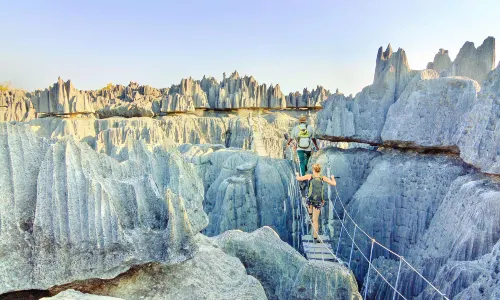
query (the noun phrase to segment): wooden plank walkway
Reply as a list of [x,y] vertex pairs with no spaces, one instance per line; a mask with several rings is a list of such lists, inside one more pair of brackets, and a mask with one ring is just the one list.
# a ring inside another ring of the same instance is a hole
[[304,235],[302,238],[302,244],[305,255],[308,260],[317,260],[332,261],[337,262],[339,261],[333,252],[328,236],[324,235],[319,236],[324,243],[319,242],[319,238],[317,242],[314,242],[312,235]]

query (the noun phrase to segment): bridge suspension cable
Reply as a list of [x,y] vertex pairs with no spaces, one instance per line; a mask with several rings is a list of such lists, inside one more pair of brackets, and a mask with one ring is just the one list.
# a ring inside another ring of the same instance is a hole
[[[325,247],[333,256],[337,257],[341,245],[342,233],[344,231],[351,241],[351,247],[347,267],[350,268],[351,264],[354,246],[358,249],[361,256],[368,264],[368,269],[366,277],[366,283],[364,287],[364,299],[366,300],[369,286],[370,272],[371,268],[393,290],[393,300],[401,298],[408,299],[397,290],[400,283],[400,278],[403,262],[436,292],[445,299],[449,300],[449,298],[427,279],[401,255],[393,251],[379,242],[371,236],[357,224],[349,213],[341,200],[336,185],[335,188],[335,200],[332,205],[329,189],[329,202],[335,215],[340,222],[341,227],[336,251],[335,255],[329,247]],[[388,279],[372,264],[373,254],[373,250],[375,245],[379,246],[399,259],[399,267],[394,285],[390,283]],[[308,211],[307,207],[302,198],[299,186],[291,181],[291,187],[296,186],[293,195],[301,204],[297,203],[300,222],[302,223],[300,233],[304,237],[304,223],[310,224],[312,229],[316,234],[321,243],[324,243],[319,233],[314,227],[311,219],[308,213],[303,213]],[[358,231],[368,238],[371,245],[369,258],[365,255],[355,240]],[[352,237],[346,225],[346,216],[347,222],[351,221],[354,226]],[[341,218],[335,206],[338,201],[342,208],[343,218]],[[293,154],[292,159],[293,171],[295,175],[297,168],[297,162]],[[327,168],[327,176],[330,177],[330,170]],[[294,175],[290,180],[294,181]],[[301,243],[299,238],[298,244]]]

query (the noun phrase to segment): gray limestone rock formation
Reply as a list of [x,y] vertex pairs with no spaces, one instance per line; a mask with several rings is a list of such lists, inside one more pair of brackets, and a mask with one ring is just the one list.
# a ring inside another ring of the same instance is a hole
[[[120,160],[126,159],[126,153],[122,153],[128,139],[135,139],[142,140],[149,145],[162,145],[166,147],[175,144],[221,144],[227,147],[232,147],[244,149],[251,149],[253,130],[258,130],[257,123],[261,124],[263,143],[269,156],[275,158],[283,158],[283,152],[284,134],[289,132],[290,128],[297,122],[295,114],[277,113],[267,114],[260,117],[256,116],[234,115],[225,112],[218,115],[207,114],[207,116],[183,115],[166,116],[157,118],[109,118],[105,119],[83,118],[54,118],[50,117],[31,120],[29,124],[37,134],[43,137],[57,139],[68,135],[72,135],[79,140],[85,141],[95,150],[111,155]],[[255,128],[251,127],[252,122]]]
[[[499,67],[489,73],[490,67],[481,69],[484,74],[481,78],[472,75],[481,73],[477,71],[458,71],[450,75],[462,75],[481,80],[482,87],[474,80],[464,77],[441,77],[447,75],[443,71],[440,78],[435,70],[412,71],[408,68],[406,57],[402,50],[394,54],[389,46],[385,52],[379,49],[375,73],[374,84],[365,88],[353,98],[347,97],[339,93],[332,94],[316,117],[316,136],[335,142],[361,142],[381,146],[415,148],[421,151],[433,150],[459,153],[463,160],[489,174],[500,174],[500,167],[497,159],[500,154],[500,133],[496,128],[500,81]],[[489,38],[476,50],[472,44],[466,44],[453,64],[465,66],[461,70],[470,70],[470,65],[481,66],[478,61],[490,61],[494,56],[494,38]]]
[[211,108],[208,101],[207,94],[202,90],[200,82],[190,78],[188,79],[182,79],[180,85],[173,85],[169,90],[169,94],[163,97],[161,101],[161,107],[160,111],[164,113],[171,112],[188,112],[193,111],[197,108]]
[[[499,293],[500,267],[500,227],[497,221],[500,214],[500,187],[497,182],[481,175],[472,173],[466,176],[461,176],[454,181],[430,225],[428,230],[422,240],[410,256],[420,266],[432,274],[436,274],[435,282],[444,287],[443,291],[452,298],[465,299],[497,299],[493,295]],[[432,261],[439,261],[442,265],[439,267]]]
[[485,173],[500,174],[500,82],[500,63],[495,70],[493,70],[483,82],[483,86],[476,102],[464,121],[462,134],[458,142],[460,150],[460,155],[465,161],[478,167]]
[[159,110],[163,113],[174,112],[190,112],[195,111],[195,102],[192,97],[178,94],[170,94],[161,99],[161,105]]
[[321,107],[323,103],[328,97],[330,94],[330,92],[321,86],[317,86],[319,87],[315,88],[310,93],[306,87],[301,95],[299,92],[291,93],[286,97],[287,107],[295,108],[308,107]]
[[199,167],[200,171],[203,175],[206,189],[204,208],[210,219],[209,224],[204,232],[210,236],[216,235],[230,229],[240,229],[246,231],[252,231],[262,226],[271,226],[279,233],[283,240],[292,240],[292,234],[290,230],[291,210],[290,196],[288,192],[288,185],[293,172],[288,161],[258,157],[254,152],[244,152],[232,150],[222,150],[206,154]]
[[168,145],[188,143],[226,144],[226,131],[230,128],[236,133],[230,136],[229,146],[242,147],[248,146],[248,127],[241,124],[238,118],[200,118],[190,115],[161,117],[157,119],[147,118],[111,118],[105,119],[81,118],[64,119],[58,118],[46,118],[32,120],[29,124],[38,135],[50,139],[58,139],[72,134],[76,139],[85,141],[98,151],[110,155],[117,152],[126,145],[127,139],[142,140],[149,145]]
[[[499,292],[498,286],[500,266],[500,229],[496,220],[500,213],[499,209],[500,197],[500,186],[490,179],[481,175],[473,174],[456,177],[431,220],[427,222],[427,229],[405,256],[405,260],[410,262],[437,286],[451,299],[495,299]],[[401,282],[412,282],[412,285],[403,284],[399,287],[402,293],[418,299],[438,299],[439,295],[436,291],[426,285],[420,277],[406,266],[403,266],[400,278]],[[382,259],[375,262],[376,266],[386,269],[393,282],[397,272],[398,264],[395,260]],[[392,292],[376,278],[372,278],[375,288],[371,290],[372,297],[386,298]]]
[[[293,165],[283,158],[284,136],[304,111],[272,112],[272,109],[325,106],[321,112],[309,116],[319,136],[334,142],[364,142],[381,147],[406,148],[402,151],[362,146],[367,149],[325,149],[312,158],[325,172],[339,176],[338,186],[325,189],[326,205],[323,209],[320,230],[336,241],[340,234],[339,257],[348,262],[352,245],[345,233],[355,231],[350,218],[345,228],[340,226],[342,205],[365,232],[401,255],[452,299],[494,299],[499,297],[500,215],[500,187],[496,175],[500,174],[500,132],[498,126],[500,103],[500,65],[493,72],[494,38],[488,38],[477,50],[472,43],[466,43],[452,64],[446,50],[440,50],[427,70],[411,71],[404,50],[378,49],[374,81],[354,97],[330,93],[322,87],[284,96],[279,85],[261,85],[253,78],[235,73],[219,82],[213,78],[185,79],[165,90],[131,83],[127,86],[111,85],[96,91],[80,91],[61,79],[47,90],[30,93],[14,90],[0,92],[0,122],[0,133],[0,203],[0,294],[18,290],[60,288],[133,299],[173,298],[178,299],[205,298],[294,299],[321,298],[360,299],[354,277],[365,284],[370,299],[391,299],[393,291],[374,273],[367,277],[368,265],[360,253],[369,254],[371,241],[358,234],[351,264],[355,276],[339,264],[309,262],[277,238],[295,245],[298,226],[294,195]],[[437,295],[410,267],[403,265],[398,290],[408,298],[436,299]],[[378,245],[373,251],[374,265],[393,283],[400,262]],[[258,139],[272,158],[259,156],[250,151]],[[193,114],[157,116],[174,112],[189,112]],[[38,114],[60,115],[35,120]],[[71,290],[68,297],[87,297]],[[202,230],[214,238],[195,236]],[[265,112],[251,113],[256,108],[269,108]]]
[[216,105],[210,107],[219,109],[230,108],[251,108],[256,107],[279,108],[286,108],[286,102],[285,97],[281,91],[279,85],[266,87],[266,84],[261,85],[251,76],[240,77],[236,71],[231,74],[230,78],[226,78],[225,73],[223,80],[220,84],[217,83],[207,90],[209,94],[219,96],[211,101]]
[[286,99],[284,95],[281,91],[279,84],[278,83],[275,87],[271,84],[268,90],[268,107],[271,108],[286,108]]
[[76,90],[69,79],[66,83],[59,77],[57,82],[54,85],[43,91],[37,91],[33,93],[31,100],[37,112],[47,114],[63,114],[86,113],[94,113],[95,111],[94,104],[91,97],[88,93]]
[[205,77],[200,81],[195,81],[190,78],[182,81],[180,86],[174,86],[170,89],[177,90],[184,90],[183,85],[196,87],[191,92],[194,98],[196,96],[203,100],[207,99],[208,103],[202,107],[209,107],[213,109],[227,109],[250,108],[256,108],[260,107],[267,108],[282,108],[286,107],[285,98],[281,92],[279,86],[274,87],[270,85],[269,89],[265,84],[259,85],[255,78],[246,76],[242,77],[235,71],[228,78],[224,73],[222,82],[219,82],[212,77]]
[[328,100],[324,103],[323,108],[318,114],[316,126],[316,134],[320,137],[328,137],[333,139],[346,140],[356,139],[355,138],[356,133],[354,120],[355,116],[353,99],[349,97],[345,97],[343,94],[335,93],[328,98]]
[[8,90],[6,91],[0,91],[0,122],[17,121],[24,122],[36,118],[36,113],[32,103],[29,98],[24,91],[18,90]]
[[132,82],[127,86],[117,85],[109,85],[102,89],[94,91],[82,91],[75,89],[71,81],[64,82],[60,77],[54,85],[43,91],[36,91],[30,94],[32,102],[37,112],[42,114],[59,115],[96,114],[103,118],[115,116],[130,117],[146,116],[151,117],[159,113],[161,109],[161,105],[160,98],[169,90],[160,90],[152,88],[149,86],[140,86],[136,83]]
[[33,232],[37,194],[37,183],[38,173],[47,148],[48,144],[40,139],[26,126],[20,125],[18,126],[3,122],[0,125],[0,175],[0,193],[2,195],[0,203],[0,293],[30,288],[33,268],[32,260]]
[[409,81],[419,72],[410,70],[405,52],[402,48],[393,54],[390,44],[383,53],[382,46],[378,51],[373,85],[366,87],[353,98],[346,97],[342,94],[336,93],[331,96],[324,105],[324,109],[318,113],[316,134],[321,137],[335,141],[346,140],[377,143],[381,141],[380,135],[384,124],[386,115],[390,106],[400,97]]
[[308,261],[290,246],[280,240],[275,232],[270,227],[263,227],[251,233],[247,233],[239,231],[228,231],[210,240],[228,254],[238,257],[246,267],[249,274],[257,278],[263,285],[268,299],[361,299],[356,282],[350,271],[338,263]]
[[40,299],[42,300],[46,300],[50,299],[57,300],[119,300],[123,298],[118,298],[105,296],[101,296],[84,293],[71,289],[62,292],[52,297],[45,297]]
[[[366,180],[355,193],[349,203],[348,208],[351,215],[364,230],[378,241],[400,254],[405,255],[424,233],[437,208],[447,192],[452,181],[458,176],[465,172],[459,160],[451,159],[441,156],[403,155],[396,153],[389,153],[371,160],[372,169]],[[363,273],[367,265],[363,263],[359,265],[356,260],[354,264],[355,274]],[[384,255],[384,250],[377,247],[374,251],[374,257]],[[348,230],[352,231],[354,226],[349,226]],[[365,254],[368,248],[363,248]],[[369,243],[366,239],[363,243]]]
[[128,86],[116,85],[112,85],[110,84],[104,88],[96,91],[87,91],[92,100],[95,104],[96,112],[100,118],[104,118],[116,116],[129,117],[138,117],[142,116],[147,117],[151,117],[160,113],[161,109],[161,104],[160,99],[165,96],[169,89],[156,89],[149,86],[148,85],[142,86],[135,82],[130,82]]
[[226,254],[209,243],[204,236],[198,235],[196,239],[198,249],[193,258],[179,263],[166,265],[155,263],[135,267],[129,271],[111,280],[89,280],[73,283],[63,287],[77,289],[85,292],[128,299],[177,299],[181,300],[202,299],[210,300],[215,299],[227,300],[240,299],[262,300],[267,299],[264,289],[257,279],[248,275],[242,263],[236,258]]
[[485,79],[487,75],[495,66],[495,39],[492,37],[487,37],[477,49],[473,42],[467,42],[463,45],[454,61],[448,69],[444,72],[445,76],[464,76],[475,80],[481,83]]
[[245,76],[241,78],[236,71],[226,79],[226,75],[220,83],[212,77],[199,80],[189,79],[182,79],[179,85],[173,85],[169,88],[157,89],[132,82],[127,86],[109,84],[100,90],[82,91],[75,89],[71,81],[64,82],[61,78],[52,86],[42,91],[36,91],[30,94],[30,99],[37,112],[42,114],[59,115],[95,114],[101,118],[118,117],[150,117],[173,112],[192,112],[198,109],[205,109],[230,110],[246,108],[268,108],[283,109],[289,107],[318,107],[330,92],[320,86],[310,94],[306,89],[300,99],[287,99],[281,90],[279,84],[267,86],[266,84],[259,85],[253,77]]
[[202,209],[203,187],[193,167],[183,161],[180,156],[157,148],[151,154],[140,142],[132,143],[128,160],[120,163],[106,155],[95,152],[86,143],[76,142],[71,138],[64,138],[51,145],[36,136],[24,125],[11,125],[3,122],[0,137],[4,144],[0,149],[0,155],[11,168],[5,169],[0,184],[5,196],[0,214],[0,255],[0,293],[24,289],[44,289],[54,285],[91,277],[111,278],[126,270],[133,265],[153,261],[161,262],[182,260],[190,257],[193,250],[192,236],[205,227],[208,221]]
[[[329,168],[330,173],[340,177],[338,187],[340,197],[354,221],[368,234],[387,247],[401,255],[450,298],[467,299],[489,299],[498,293],[498,283],[500,232],[497,220],[499,215],[500,187],[496,180],[479,173],[462,162],[458,156],[410,153],[392,150],[374,151],[362,149],[339,150],[326,149],[313,161],[322,164],[324,173]],[[403,264],[398,289],[406,298],[427,299],[438,299],[439,295],[405,264]],[[373,251],[374,264],[391,283],[395,282],[399,264],[398,258],[376,245]],[[358,248],[354,249],[351,265],[358,280],[366,283],[367,263],[361,255],[360,250],[368,257],[370,251],[370,240],[358,231],[356,241]],[[328,204],[323,214],[321,231],[334,237],[336,247],[340,229],[338,217],[343,218],[342,208],[336,205],[339,216],[331,212]],[[393,290],[372,270],[368,291],[369,299],[392,299]],[[345,262],[349,260],[352,241],[346,236],[345,229],[353,236],[354,225],[348,217],[339,249],[339,255]],[[329,195],[332,202],[336,198],[332,190]]]
[[448,51],[441,48],[435,56],[433,62],[429,62],[428,66],[427,64],[427,69],[432,69],[438,72],[439,73],[448,69],[452,63],[452,62],[449,56]]
[[475,81],[467,78],[455,77],[438,78],[438,74],[430,70],[424,70],[420,76],[416,76],[409,84],[396,103],[390,107],[381,136],[385,144],[395,144],[400,146],[427,147],[433,147],[443,149],[453,149],[458,152],[457,144],[462,132],[462,127],[466,116],[475,104],[480,87]]

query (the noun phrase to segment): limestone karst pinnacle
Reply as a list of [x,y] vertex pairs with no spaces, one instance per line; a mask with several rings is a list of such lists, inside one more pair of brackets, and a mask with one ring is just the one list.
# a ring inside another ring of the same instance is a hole
[[486,77],[489,72],[495,68],[495,37],[488,36],[479,47],[475,47],[474,43],[467,41],[462,47],[453,62],[449,59],[448,51],[441,49],[435,57],[433,63],[429,63],[428,68],[431,68],[439,72],[444,76],[462,76],[471,78],[481,83]]
[[441,48],[435,56],[433,62],[429,62],[427,66],[427,69],[431,69],[435,70],[439,73],[448,69],[452,63],[452,62],[449,56],[448,51]]
[[384,69],[386,64],[385,62],[392,56],[393,52],[391,44],[388,44],[388,45],[385,51],[384,51],[382,45],[378,50],[376,62],[374,83],[376,81],[377,75],[381,73]]

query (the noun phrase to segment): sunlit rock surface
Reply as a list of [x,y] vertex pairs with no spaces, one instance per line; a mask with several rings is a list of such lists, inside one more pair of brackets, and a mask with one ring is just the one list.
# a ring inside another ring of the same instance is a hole
[[[122,151],[127,139],[143,140],[149,146],[159,145],[168,146],[187,143],[194,144],[219,144],[230,147],[252,150],[253,132],[261,132],[263,143],[269,156],[275,158],[283,158],[283,149],[286,141],[285,136],[297,122],[300,113],[285,113],[277,112],[261,115],[255,114],[239,115],[223,113],[198,117],[194,115],[177,115],[154,118],[110,118],[104,119],[86,118],[56,118],[50,117],[32,120],[28,123],[38,135],[50,139],[58,139],[71,134],[77,139],[87,142],[93,149],[118,158],[123,155]],[[314,122],[314,115],[310,115],[310,123]]]
[[438,74],[426,69],[423,73],[430,73],[413,79],[396,103],[391,106],[386,118],[381,137],[386,144],[399,144],[419,147],[452,148],[457,148],[458,141],[462,133],[462,129],[466,116],[475,104],[480,87],[478,83],[470,79],[455,77],[438,78]]
[[28,121],[32,119],[36,118],[37,115],[33,105],[29,98],[24,91],[18,90],[9,90],[5,91],[0,91],[0,122],[9,121]]
[[451,76],[456,76],[467,77],[477,81],[481,84],[489,72],[494,68],[495,60],[495,39],[492,37],[487,37],[480,46],[476,48],[473,42],[467,42],[463,45],[454,61],[452,62],[448,54],[448,50],[440,49],[434,58],[434,60],[427,65],[427,69],[432,69],[440,73],[442,77]]
[[96,150],[110,155],[119,151],[126,143],[127,139],[143,140],[148,145],[168,145],[188,143],[199,144],[221,144],[234,147],[249,148],[251,131],[246,118],[228,117],[223,118],[213,117],[198,117],[189,115],[161,117],[157,119],[147,118],[112,118],[104,119],[82,118],[67,119],[53,118],[36,119],[29,123],[35,132],[42,137],[56,139],[69,135],[73,135],[78,139],[88,142]]
[[487,37],[480,46],[476,48],[473,42],[467,42],[463,45],[454,61],[449,68],[445,71],[443,75],[448,76],[462,76],[470,78],[481,83],[485,79],[487,75],[495,66],[495,39],[492,37]]
[[429,62],[428,66],[427,64],[427,69],[431,69],[436,71],[439,73],[443,71],[448,69],[452,63],[452,62],[449,56],[448,50],[443,49],[441,48],[435,56],[433,62]]
[[91,113],[95,112],[94,104],[92,102],[90,95],[84,92],[76,90],[69,79],[66,83],[59,77],[57,82],[52,86],[42,91],[38,91],[34,92],[31,100],[35,108],[38,113],[55,114],[87,113]]
[[268,227],[264,227],[253,232],[249,233],[238,231],[228,231],[212,239],[212,241],[228,254],[238,257],[247,268],[249,274],[259,279],[265,289],[268,299],[361,299],[354,277],[350,271],[338,263],[321,263],[307,260],[286,243],[282,242],[274,231]]
[[403,92],[407,84],[418,72],[410,69],[405,51],[401,49],[394,53],[390,44],[384,52],[382,46],[378,51],[376,62],[376,66],[373,84],[366,87],[353,98],[345,96],[339,93],[332,94],[323,105],[325,108],[318,113],[316,127],[316,134],[321,137],[329,138],[330,137],[334,140],[347,140],[367,142],[381,142],[380,136],[389,107],[396,101]]
[[[416,71],[410,70],[403,50],[393,53],[389,46],[384,53],[379,48],[373,84],[365,88],[353,98],[337,93],[330,96],[316,117],[316,133],[319,137],[337,142],[360,142],[374,145],[417,149],[421,151],[439,151],[459,153],[462,159],[486,173],[500,174],[500,167],[498,161],[500,145],[500,132],[496,129],[500,81],[499,66],[492,71],[495,54],[493,38],[488,38],[477,50],[472,43],[466,43],[455,61],[450,67],[453,72],[449,74],[444,71],[439,75],[436,71],[430,70]],[[437,56],[441,57],[448,55],[444,50]],[[450,77],[452,74],[469,77]]]
[[291,93],[286,97],[287,107],[295,107],[299,108],[304,107],[321,107],[323,102],[327,99],[330,94],[330,92],[321,86],[319,86],[311,91],[309,91],[306,87],[301,95],[299,92]]
[[66,82],[60,78],[51,86],[43,90],[38,90],[28,95],[31,102],[37,112],[44,115],[66,115],[89,114],[96,115],[101,118],[118,117],[150,117],[173,112],[192,112],[198,109],[206,109],[229,110],[249,108],[253,109],[257,108],[278,109],[305,107],[321,107],[322,102],[328,97],[329,91],[319,86],[310,93],[306,88],[302,95],[297,92],[286,97],[281,90],[279,84],[273,85],[260,84],[251,76],[242,77],[235,71],[228,77],[224,75],[221,83],[212,77],[195,80],[191,78],[181,80],[180,84],[165,88],[159,89],[133,82],[126,86],[109,84],[101,89],[85,91],[76,89],[70,79]]

